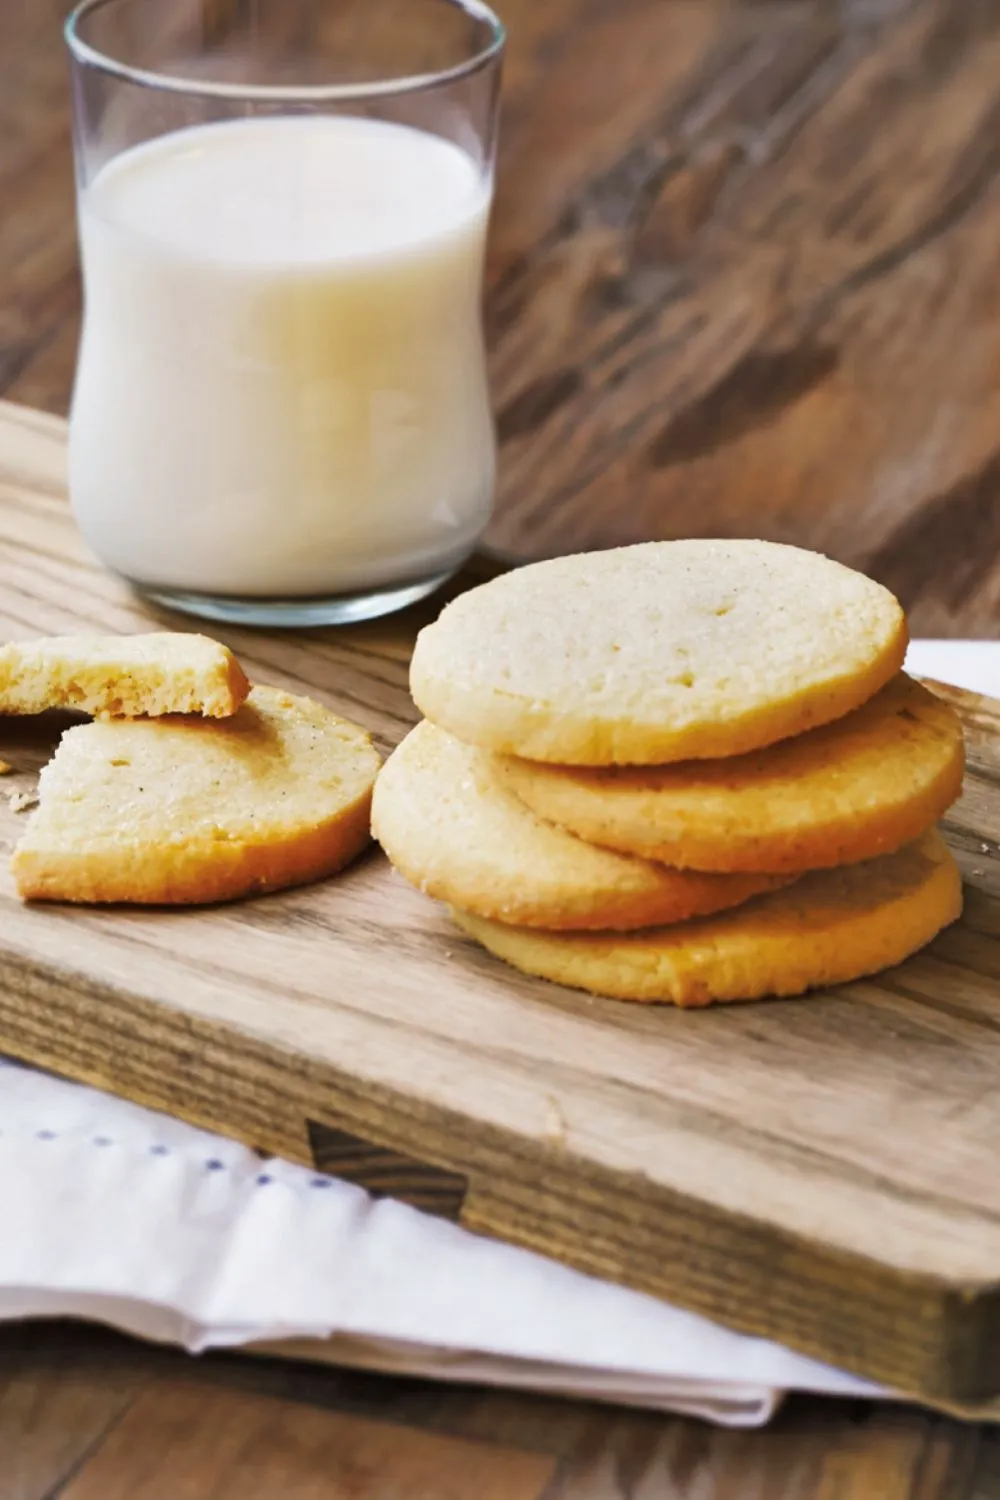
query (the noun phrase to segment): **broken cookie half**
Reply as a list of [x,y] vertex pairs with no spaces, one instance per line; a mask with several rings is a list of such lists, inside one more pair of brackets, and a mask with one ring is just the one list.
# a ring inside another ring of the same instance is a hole
[[237,713],[222,721],[198,717],[102,719],[68,729],[39,780],[40,803],[12,857],[11,867],[21,898],[93,903],[188,904],[223,901],[316,879],[338,871],[368,843],[370,802],[380,759],[366,732],[312,700],[258,686]]
[[96,716],[156,716],[179,713],[225,718],[235,714],[250,693],[250,683],[232,652],[219,642],[198,634],[158,632],[126,636],[76,636],[43,638],[0,645],[0,714],[29,715],[52,709],[72,709]]

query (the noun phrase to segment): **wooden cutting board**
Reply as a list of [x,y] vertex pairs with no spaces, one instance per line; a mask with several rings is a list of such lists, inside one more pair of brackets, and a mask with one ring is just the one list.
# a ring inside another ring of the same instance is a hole
[[[458,1221],[928,1398],[979,1398],[1000,1387],[1000,704],[955,692],[969,731],[971,758],[966,794],[947,828],[968,882],[967,916],[928,951],[887,976],[809,999],[686,1012],[605,1002],[517,975],[456,935],[438,908],[397,879],[376,852],[331,883],[228,907],[184,912],[24,908],[0,875],[0,1048],[12,1054],[449,1215]],[[84,556],[64,499],[64,425],[25,409],[0,405],[0,636],[190,624],[149,610]],[[406,684],[409,648],[423,612],[351,629],[300,634],[222,631],[257,679],[309,691],[370,728],[387,751],[414,720]],[[62,725],[29,721],[0,725],[0,756],[17,767],[0,785],[0,837],[13,842],[24,822],[1,793],[30,788]]]

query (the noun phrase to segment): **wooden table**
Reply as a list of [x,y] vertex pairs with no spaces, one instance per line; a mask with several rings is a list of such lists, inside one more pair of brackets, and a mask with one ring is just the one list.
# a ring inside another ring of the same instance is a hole
[[[522,555],[681,534],[759,535],[803,542],[870,569],[902,594],[919,633],[993,634],[1000,594],[1000,0],[505,0],[511,36],[504,139],[490,269],[489,323],[504,462],[494,544]],[[1000,1493],[1000,1435],[912,1411],[794,1401],[764,1434],[715,1433],[689,1421],[228,1357],[194,1361],[96,1331],[54,1324],[0,1330],[0,1500],[180,1500],[378,1495],[386,1500],[542,1500],[696,1497],[784,1500],[990,1500]],[[0,30],[0,395],[60,412],[67,406],[79,309],[60,25],[66,0],[1,0]]]

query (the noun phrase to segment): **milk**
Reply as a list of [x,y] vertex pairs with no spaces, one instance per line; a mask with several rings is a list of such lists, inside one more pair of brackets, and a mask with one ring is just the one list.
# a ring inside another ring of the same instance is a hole
[[455,567],[472,548],[490,512],[494,478],[494,440],[485,381],[479,298],[490,185],[465,153],[446,140],[403,126],[360,118],[291,116],[235,120],[173,132],[115,156],[82,192],[79,212],[87,310],[71,420],[70,491],[78,524],[99,558],[130,579],[148,587],[251,597],[328,595],[423,577]]

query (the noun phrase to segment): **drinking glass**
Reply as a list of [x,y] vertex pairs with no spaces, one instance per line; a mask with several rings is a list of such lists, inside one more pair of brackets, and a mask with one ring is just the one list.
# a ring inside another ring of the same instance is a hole
[[70,497],[79,527],[97,557],[153,600],[195,615],[253,625],[311,625],[362,619],[395,610],[432,591],[474,550],[494,503],[495,442],[485,369],[481,309],[484,246],[492,186],[504,28],[481,0],[82,0],[68,20],[85,313],[70,420]]

